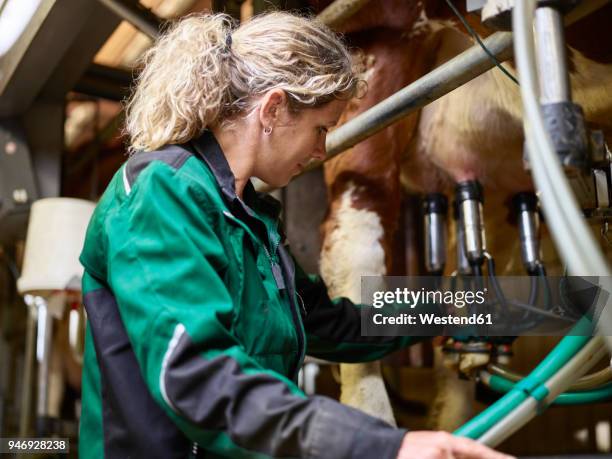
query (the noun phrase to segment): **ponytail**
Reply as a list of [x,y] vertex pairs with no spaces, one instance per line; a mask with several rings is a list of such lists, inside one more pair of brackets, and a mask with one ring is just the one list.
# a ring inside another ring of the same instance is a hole
[[198,135],[219,117],[224,105],[228,103],[230,81],[228,60],[230,51],[226,40],[231,31],[231,18],[223,14],[190,16],[173,25],[144,56],[144,68],[137,80],[133,97],[126,103],[126,130],[131,140],[130,151],[143,150],[150,151],[170,143],[183,143]]
[[204,129],[230,121],[237,115],[246,113],[256,106],[257,98],[272,89],[282,89],[287,95],[292,108],[296,110],[320,106],[336,98],[351,98],[364,82],[357,77],[350,53],[336,34],[317,21],[282,12],[273,12],[256,17],[232,31],[231,17],[223,14],[203,15],[191,15],[173,25],[144,56],[144,68],[137,80],[133,96],[126,104],[126,131],[130,138],[130,152],[138,150],[152,151],[166,144],[184,143],[201,134]]

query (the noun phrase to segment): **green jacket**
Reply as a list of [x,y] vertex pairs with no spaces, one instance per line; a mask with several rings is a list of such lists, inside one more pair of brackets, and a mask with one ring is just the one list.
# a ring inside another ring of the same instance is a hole
[[344,298],[331,301],[321,280],[309,277],[296,265],[280,237],[278,201],[256,194],[249,182],[242,201],[235,194],[234,177],[217,142],[209,132],[186,145],[172,145],[157,151],[136,154],[118,171],[102,197],[91,220],[80,260],[85,268],[83,283],[84,301],[88,316],[79,451],[81,459],[221,457],[241,458],[290,457],[321,458],[395,458],[405,432],[323,396],[306,397],[295,383],[305,354],[330,360],[352,362],[373,360],[410,343],[410,338],[361,337],[359,308]]

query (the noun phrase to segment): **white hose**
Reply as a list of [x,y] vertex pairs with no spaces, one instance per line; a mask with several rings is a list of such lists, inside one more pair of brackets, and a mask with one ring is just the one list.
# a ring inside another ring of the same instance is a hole
[[[516,0],[513,14],[514,47],[524,111],[524,129],[528,147],[527,151],[533,176],[553,240],[561,256],[568,267],[570,274],[584,276],[601,276],[600,283],[605,292],[612,292],[611,271],[583,216],[565,176],[544,123],[539,104],[532,22],[537,0]],[[598,322],[599,332],[604,335],[612,336],[612,308],[607,300]],[[612,339],[608,338],[608,345],[612,350]]]

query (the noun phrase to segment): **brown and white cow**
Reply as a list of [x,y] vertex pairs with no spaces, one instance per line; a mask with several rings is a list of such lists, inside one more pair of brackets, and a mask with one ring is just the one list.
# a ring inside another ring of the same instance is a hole
[[[393,262],[392,242],[398,226],[402,188],[414,192],[441,192],[451,195],[456,182],[476,178],[483,184],[486,196],[484,211],[490,251],[501,262],[500,270],[507,274],[520,272],[520,257],[515,229],[508,225],[505,202],[515,193],[533,188],[530,176],[523,168],[523,147],[522,118],[519,88],[497,69],[493,69],[371,137],[325,164],[325,178],[328,189],[329,211],[322,227],[324,240],[320,264],[321,272],[332,294],[360,300],[360,275],[385,275]],[[474,45],[443,0],[383,0],[371,2],[339,27],[352,45],[362,49],[368,92],[362,99],[351,101],[340,123],[348,121],[452,57]],[[612,23],[612,3],[567,29],[567,38],[574,100],[583,106],[588,123],[604,131],[608,143],[612,142],[612,43],[606,36],[606,24]],[[341,401],[392,422],[393,416],[380,373],[379,362],[363,365],[341,365]],[[440,380],[445,412],[432,426],[449,430],[469,414],[470,408],[460,397],[448,399],[449,393],[466,391],[466,383],[447,377]],[[490,34],[471,17],[481,35]],[[505,63],[510,72],[515,73],[512,63]]]

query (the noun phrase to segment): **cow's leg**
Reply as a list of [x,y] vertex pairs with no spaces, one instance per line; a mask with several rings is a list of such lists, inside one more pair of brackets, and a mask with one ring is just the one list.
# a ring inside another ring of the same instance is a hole
[[[332,297],[344,296],[356,303],[361,302],[360,286],[361,276],[377,276],[387,274],[386,263],[389,259],[382,242],[386,238],[382,215],[367,206],[360,208],[360,200],[364,195],[366,187],[349,181],[344,190],[332,204],[331,212],[326,223],[324,246],[321,259],[321,272],[328,286],[329,292]],[[381,374],[379,361],[365,364],[344,364],[340,365],[341,379],[341,401],[383,419],[388,422],[395,423],[389,399],[385,390]],[[398,209],[390,209],[395,215]]]
[[[400,191],[399,170],[400,158],[412,137],[418,115],[412,115],[360,143],[327,164],[325,174],[330,204],[327,218],[323,225],[323,248],[321,256],[321,272],[332,297],[343,296],[360,303],[360,276],[369,275],[379,276],[387,274],[392,261],[391,247],[400,209]],[[344,122],[389,96],[425,72],[425,64],[419,57],[427,43],[424,39],[413,37],[409,39],[391,31],[372,32],[368,44],[360,44],[364,50],[367,67],[365,74],[369,89],[364,98],[351,101],[343,117]],[[390,422],[394,422],[389,400],[384,388],[379,362],[365,364],[341,366],[341,401]]]

